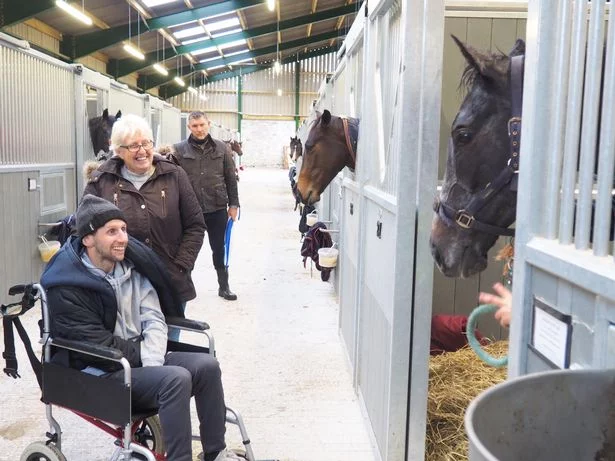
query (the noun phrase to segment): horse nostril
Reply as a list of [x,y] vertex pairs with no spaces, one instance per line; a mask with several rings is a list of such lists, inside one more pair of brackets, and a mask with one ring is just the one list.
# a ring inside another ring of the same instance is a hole
[[442,267],[442,261],[443,263],[442,257],[440,252],[436,246],[433,242],[430,242],[431,246],[432,255],[437,265],[437,266]]

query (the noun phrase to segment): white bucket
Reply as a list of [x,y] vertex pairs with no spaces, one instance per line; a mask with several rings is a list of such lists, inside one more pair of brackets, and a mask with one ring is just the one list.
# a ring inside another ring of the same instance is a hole
[[314,210],[306,216],[306,222],[307,226],[311,227],[312,226],[318,222],[318,212],[315,210]]
[[42,261],[46,263],[50,261],[54,254],[60,249],[61,245],[60,241],[50,240],[45,240],[40,245],[39,243],[38,248],[40,255]]
[[318,251],[318,255],[319,257],[318,262],[321,267],[325,267],[329,268],[336,267],[339,251],[338,249],[332,247],[328,248],[320,248]]

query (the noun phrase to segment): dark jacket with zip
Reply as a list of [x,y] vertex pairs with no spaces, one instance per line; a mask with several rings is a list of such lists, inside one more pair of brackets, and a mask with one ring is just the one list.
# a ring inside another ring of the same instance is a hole
[[[108,281],[91,273],[85,266],[81,259],[81,253],[84,249],[79,238],[73,235],[63,246],[48,264],[41,278],[41,283],[46,291],[51,323],[51,336],[72,340],[88,342],[117,349],[121,351],[132,367],[140,367],[140,343],[113,335],[118,309],[115,292]],[[180,306],[181,300],[170,279],[163,263],[151,249],[131,236],[124,256],[134,265],[133,269],[148,278],[158,293],[162,311],[165,316],[184,317]],[[76,353],[70,353],[60,348],[54,356],[54,360],[81,369],[89,365],[108,371],[112,371],[120,368],[119,364]]]
[[132,183],[121,176],[122,159],[116,156],[103,163],[92,175],[83,193],[96,195],[112,202],[122,210],[127,221],[127,229],[129,234],[152,248],[165,264],[184,302],[196,298],[196,292],[191,277],[191,273],[204,239],[205,224],[199,204],[185,172],[177,165],[155,154],[153,162],[156,170],[138,191]]
[[174,145],[175,155],[179,164],[187,173],[204,213],[214,212],[231,206],[239,207],[239,202],[235,166],[231,151],[224,142],[213,139],[209,134],[201,145],[194,142],[191,135],[187,140]]

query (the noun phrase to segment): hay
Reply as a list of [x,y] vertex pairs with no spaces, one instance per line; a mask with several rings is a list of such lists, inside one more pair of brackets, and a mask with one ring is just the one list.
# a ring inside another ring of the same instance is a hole
[[[430,358],[429,371],[429,385],[427,419],[426,446],[426,461],[458,461],[467,460],[468,444],[463,422],[465,411],[471,400],[484,390],[506,379],[506,368],[497,369],[484,364],[468,346],[458,351],[441,354]],[[508,341],[499,341],[484,347],[488,352],[497,357],[507,354],[508,348]]]

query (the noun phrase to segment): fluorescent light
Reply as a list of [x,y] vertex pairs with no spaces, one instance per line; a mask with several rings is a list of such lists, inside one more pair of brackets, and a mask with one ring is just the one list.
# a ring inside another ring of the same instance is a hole
[[276,74],[279,74],[281,71],[281,64],[279,60],[276,60],[273,67]]
[[283,92],[282,93],[282,89],[278,88],[277,90],[277,94],[278,96],[282,96]]
[[268,8],[270,11],[274,11],[275,9],[275,0],[267,0],[267,4]]
[[178,0],[142,0],[146,7],[153,7],[177,1]]
[[165,67],[158,63],[157,63],[153,65],[153,68],[158,72],[164,76],[168,76],[168,71]]
[[142,60],[146,59],[142,51],[136,47],[129,43],[125,43],[123,47],[125,51],[132,55],[134,57],[138,59]]
[[56,0],[55,4],[60,8],[85,24],[91,26],[93,23],[92,19],[81,11],[75,8],[75,7],[63,0]]
[[186,89],[190,92],[194,94],[198,94],[198,90],[191,86],[190,86]]
[[179,85],[183,87],[184,85],[185,87],[185,83],[182,78],[181,78],[177,76],[172,79]]

